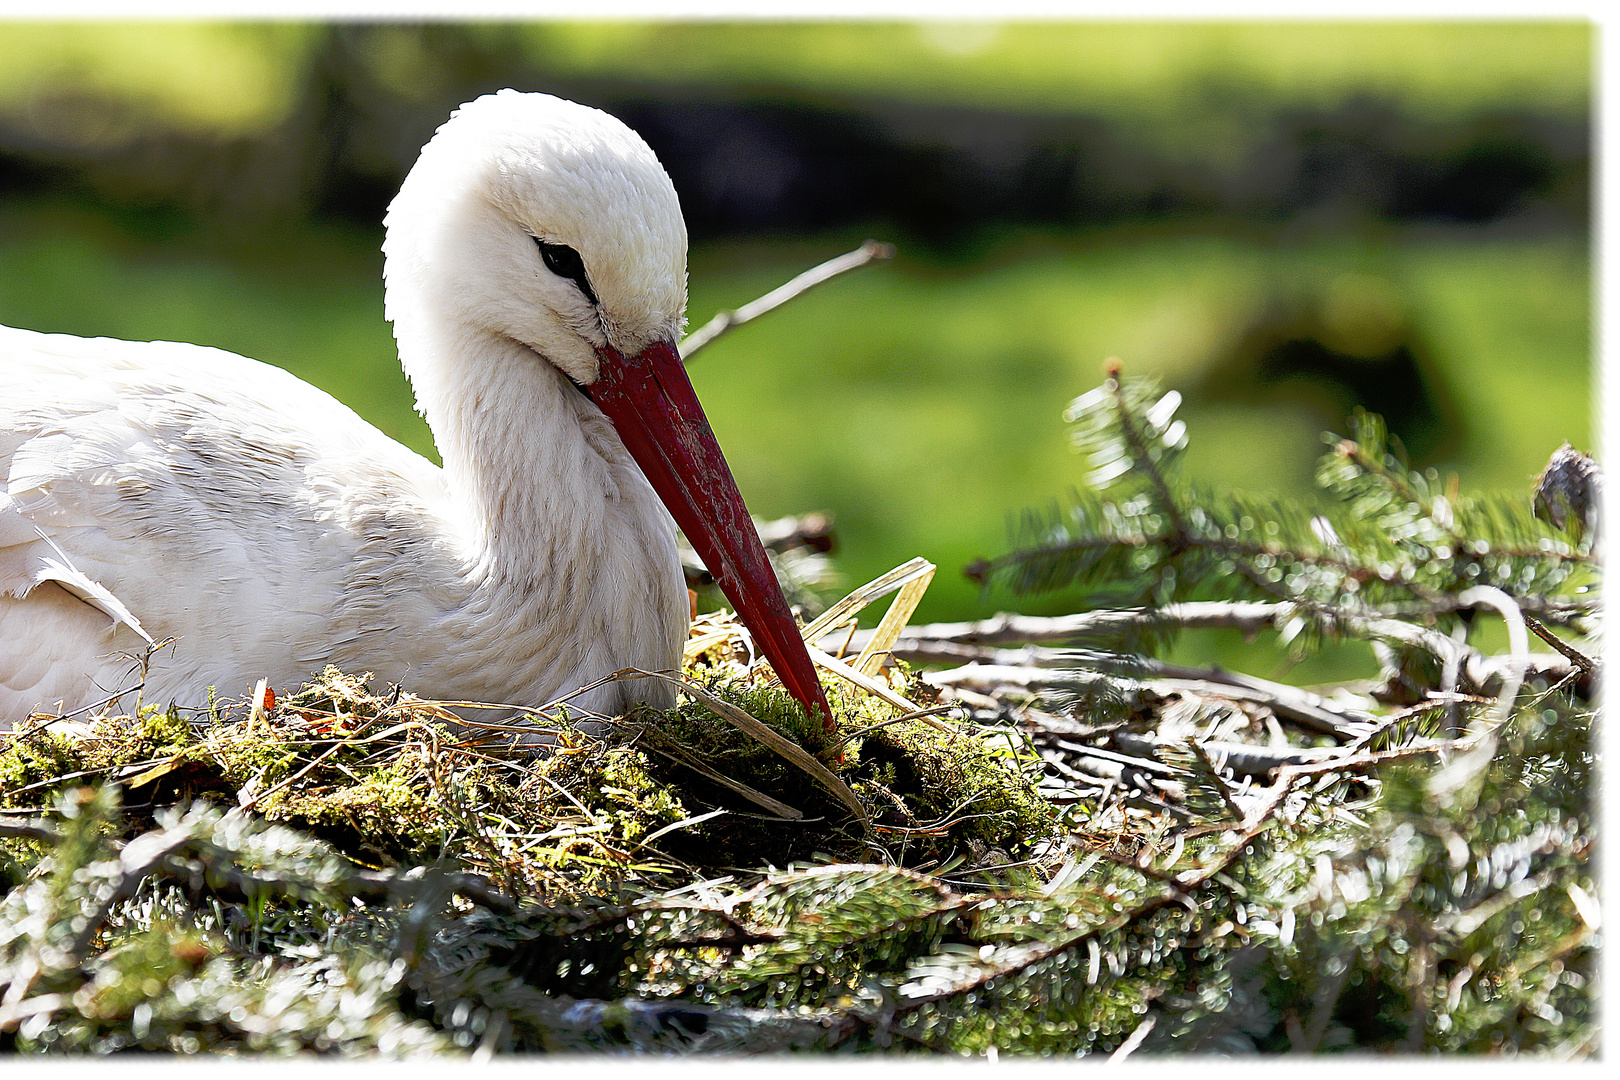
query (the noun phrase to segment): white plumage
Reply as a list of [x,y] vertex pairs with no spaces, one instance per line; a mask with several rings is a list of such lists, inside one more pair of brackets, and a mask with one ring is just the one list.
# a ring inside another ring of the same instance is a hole
[[[223,697],[241,696],[259,677],[292,688],[328,662],[438,697],[535,704],[624,666],[676,667],[688,616],[671,517],[602,408],[586,392],[612,361],[635,367],[647,348],[670,350],[684,320],[686,235],[674,189],[648,147],[624,125],[600,112],[551,97],[507,91],[466,104],[432,139],[389,210],[385,248],[387,303],[404,366],[445,462],[442,470],[389,439],[331,397],[278,369],[218,350],[170,342],[137,343],[0,329],[0,730],[36,709],[76,708],[129,685],[146,636],[175,643],[154,655],[144,700],[201,706],[211,686]],[[604,685],[578,704],[610,715],[634,699],[667,706],[673,693],[647,679]],[[537,240],[579,252],[589,285],[554,272],[537,252]]]

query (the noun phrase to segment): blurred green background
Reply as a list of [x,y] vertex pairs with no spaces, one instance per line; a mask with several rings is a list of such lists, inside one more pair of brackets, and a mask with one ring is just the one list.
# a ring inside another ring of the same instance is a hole
[[984,594],[959,572],[973,558],[1006,550],[1008,515],[1056,501],[1085,471],[1068,451],[1061,410],[1098,381],[1108,356],[1185,393],[1193,475],[1215,483],[1307,495],[1321,436],[1359,403],[1385,414],[1417,458],[1478,486],[1523,490],[1561,441],[1592,442],[1590,175],[1594,30],[1585,22],[613,23],[0,23],[0,323],[73,334],[200,341],[282,365],[343,399],[384,430],[431,456],[381,314],[380,216],[418,148],[457,103],[504,85],[556,93],[611,110],[642,132],[671,171],[692,227],[692,326],[871,236],[895,242],[898,258],[839,280],[715,344],[694,361],[692,375],[752,510],[761,516],[832,510],[839,567],[853,585],[919,553],[942,567],[918,619],[970,619],[1001,609],[1072,611],[1078,598]]

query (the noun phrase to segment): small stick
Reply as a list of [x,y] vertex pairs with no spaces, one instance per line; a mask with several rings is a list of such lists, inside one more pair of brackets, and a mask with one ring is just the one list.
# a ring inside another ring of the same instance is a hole
[[1529,615],[1525,615],[1525,622],[1530,630],[1560,654],[1570,661],[1588,675],[1595,674],[1598,664],[1590,657],[1571,646],[1555,635],[1540,621]]
[[892,258],[895,250],[892,244],[868,239],[856,249],[827,261],[797,276],[771,292],[733,311],[722,311],[680,343],[679,350],[683,361],[688,361],[702,348],[731,329],[755,319],[824,281],[872,262]]
[[0,735],[9,735],[15,738],[33,734],[51,725],[114,703],[122,696],[131,692],[141,690],[144,686],[144,679],[101,700],[66,713],[46,718],[34,726],[24,731],[2,731]]
[[61,838],[59,832],[43,819],[12,819],[0,818],[0,837],[20,838],[45,843],[57,843]]

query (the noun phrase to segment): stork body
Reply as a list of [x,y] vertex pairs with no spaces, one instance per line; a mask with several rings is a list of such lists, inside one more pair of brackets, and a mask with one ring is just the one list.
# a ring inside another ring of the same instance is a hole
[[[224,697],[241,695],[258,677],[291,687],[328,662],[442,698],[535,705],[624,667],[678,667],[688,608],[675,547],[673,509],[766,651],[804,702],[825,707],[803,653],[754,535],[737,536],[741,503],[673,350],[685,304],[685,232],[673,188],[647,146],[618,121],[572,102],[506,91],[465,105],[429,143],[388,212],[386,298],[402,361],[444,460],[442,470],[388,438],[331,397],[278,369],[211,348],[0,331],[0,728],[36,709],[77,708],[126,687],[149,639],[175,641],[152,657],[144,699],[200,707],[212,686]],[[672,690],[639,680],[607,684],[576,700],[581,707],[613,715],[635,699],[667,707]]]
[[[530,387],[509,387],[484,415],[502,456],[483,462],[489,476],[507,481],[467,495],[452,490],[443,471],[382,434],[333,398],[277,368],[223,352],[178,343],[93,340],[0,329],[0,459],[9,463],[9,498],[0,519],[0,699],[0,713],[19,720],[30,708],[85,705],[128,685],[146,643],[133,627],[76,595],[72,569],[107,588],[153,639],[175,639],[151,663],[145,699],[201,705],[209,686],[238,697],[262,676],[278,687],[295,686],[327,662],[451,698],[533,703],[627,665],[657,670],[677,664],[687,611],[670,517],[599,411],[549,367],[533,368]],[[653,686],[618,682],[594,691],[580,706],[612,714]]]

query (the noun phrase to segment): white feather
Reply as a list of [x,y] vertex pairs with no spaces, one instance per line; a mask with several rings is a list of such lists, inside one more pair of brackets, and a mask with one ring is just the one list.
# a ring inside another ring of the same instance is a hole
[[[568,381],[595,379],[595,346],[608,343],[627,355],[679,333],[685,301],[686,232],[670,180],[639,137],[608,115],[548,96],[504,92],[464,105],[427,146],[387,215],[386,298],[402,360],[446,464],[442,470],[384,436],[335,399],[279,369],[218,350],[180,343],[83,339],[0,327],[0,730],[37,708],[76,707],[121,688],[151,639],[175,641],[153,656],[144,699],[202,706],[209,688],[238,697],[258,679],[289,689],[329,662],[437,697],[535,705],[627,665],[657,670],[678,664],[687,607],[670,518],[602,413]],[[578,249],[601,303],[600,314],[537,259],[534,236]],[[604,685],[576,703],[609,714],[642,697],[665,706],[671,694],[644,681]]]

